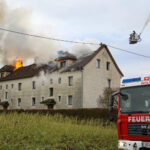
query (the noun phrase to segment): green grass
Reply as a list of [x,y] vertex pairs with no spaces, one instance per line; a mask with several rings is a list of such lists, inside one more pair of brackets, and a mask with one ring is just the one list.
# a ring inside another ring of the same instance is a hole
[[64,117],[60,115],[55,115],[53,116],[49,115],[31,114],[19,113],[21,114],[14,113],[10,114],[0,113],[0,150],[87,150],[117,150],[117,131],[115,123],[111,124],[105,123],[100,119],[92,120],[79,120],[75,118]]

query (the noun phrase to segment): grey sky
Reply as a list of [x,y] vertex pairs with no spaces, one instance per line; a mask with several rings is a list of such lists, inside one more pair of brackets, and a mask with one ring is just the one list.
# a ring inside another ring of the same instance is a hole
[[[28,7],[32,10],[32,18],[33,22],[32,27],[37,30],[43,31],[43,33],[46,33],[47,28],[51,28],[53,35],[55,34],[56,38],[59,38],[71,40],[79,40],[83,41],[86,39],[94,39],[101,42],[119,47],[134,52],[140,53],[144,55],[150,56],[150,23],[146,28],[142,36],[142,42],[135,45],[128,45],[128,38],[130,33],[133,29],[140,32],[150,12],[150,0],[87,0],[7,0],[9,7],[19,7],[23,6]],[[140,57],[124,53],[110,48],[111,52],[123,73],[126,76],[150,75],[150,59]],[[61,44],[69,49],[71,48],[71,45],[63,43]],[[52,36],[48,32],[47,35]]]

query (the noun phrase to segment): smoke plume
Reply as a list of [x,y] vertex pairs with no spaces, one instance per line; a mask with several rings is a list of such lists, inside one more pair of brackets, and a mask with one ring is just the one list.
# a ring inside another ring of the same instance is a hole
[[93,43],[97,45],[85,44],[78,44],[76,43],[72,44],[71,48],[71,52],[78,57],[85,56],[89,54],[93,51],[97,50],[100,46],[100,45],[99,41],[98,41],[94,39],[86,39],[82,42],[89,43]]
[[150,21],[150,13],[144,25],[140,34],[142,34],[145,28],[148,24]]
[[[57,41],[53,41],[42,39],[26,36],[12,33],[8,32],[0,31],[0,59],[2,64],[13,64],[17,57],[21,56],[23,60],[21,60],[25,63],[29,63],[33,62],[34,58],[37,57],[40,59],[40,62],[47,62],[56,58],[57,51],[61,49],[61,45]],[[6,28],[12,30],[14,30],[26,33],[32,33],[40,35],[42,35],[40,29],[38,32],[33,29],[32,24],[32,11],[30,8],[26,7],[15,8],[15,9],[8,7],[8,6],[5,0],[0,0],[0,27]],[[51,33],[51,28],[47,28],[47,33]],[[51,36],[55,36],[53,35],[51,34]]]

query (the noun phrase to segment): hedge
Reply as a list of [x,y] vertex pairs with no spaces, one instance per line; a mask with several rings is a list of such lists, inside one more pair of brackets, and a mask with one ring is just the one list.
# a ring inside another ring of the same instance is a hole
[[[108,109],[96,108],[85,108],[83,109],[61,109],[47,110],[35,109],[25,110],[21,109],[5,110],[0,110],[0,113],[4,113],[3,112],[7,113],[11,113],[15,112],[20,113],[38,113],[43,115],[46,114],[54,115],[56,114],[60,114],[64,116],[73,117],[77,117],[79,119],[98,119],[109,120],[110,118],[110,113]],[[117,110],[114,110],[113,114],[115,122],[117,119]]]

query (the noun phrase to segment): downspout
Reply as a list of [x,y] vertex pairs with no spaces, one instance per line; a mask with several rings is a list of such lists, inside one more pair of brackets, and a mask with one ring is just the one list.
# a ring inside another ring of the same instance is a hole
[[81,69],[81,108],[83,108],[83,69]]

